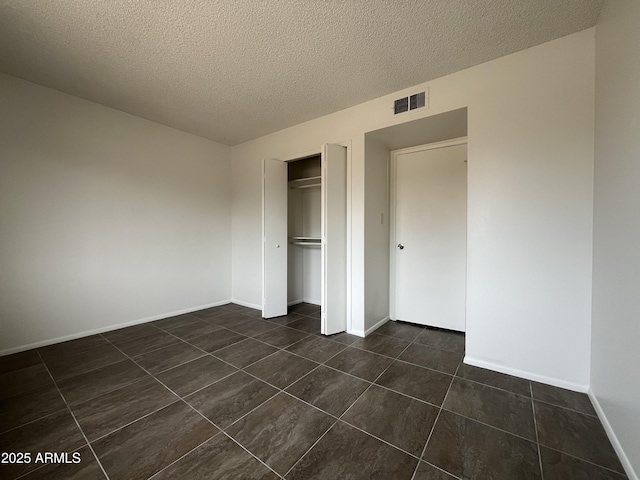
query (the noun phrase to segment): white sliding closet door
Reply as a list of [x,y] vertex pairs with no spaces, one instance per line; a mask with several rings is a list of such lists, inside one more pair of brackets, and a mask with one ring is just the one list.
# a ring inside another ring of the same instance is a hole
[[321,333],[327,335],[338,333],[346,330],[346,292],[347,288],[346,279],[346,217],[347,213],[346,204],[346,148],[338,145],[325,144],[323,148],[322,155],[322,223],[321,241],[322,249],[322,314]]
[[288,172],[287,163],[279,160],[263,160],[263,273],[262,277],[263,307],[263,318],[271,318],[287,314],[287,250],[288,242],[287,233],[288,229],[287,220]]

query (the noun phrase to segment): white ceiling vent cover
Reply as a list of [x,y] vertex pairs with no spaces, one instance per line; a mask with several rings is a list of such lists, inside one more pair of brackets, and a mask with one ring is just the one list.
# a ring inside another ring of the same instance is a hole
[[394,100],[394,115],[426,107],[427,103],[427,92],[423,91],[409,96]]

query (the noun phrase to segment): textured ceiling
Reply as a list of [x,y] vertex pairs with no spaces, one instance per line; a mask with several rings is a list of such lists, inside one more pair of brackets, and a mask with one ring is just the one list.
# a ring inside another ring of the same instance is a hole
[[137,0],[0,0],[0,71],[229,145],[237,144],[426,81],[593,26],[603,0]]

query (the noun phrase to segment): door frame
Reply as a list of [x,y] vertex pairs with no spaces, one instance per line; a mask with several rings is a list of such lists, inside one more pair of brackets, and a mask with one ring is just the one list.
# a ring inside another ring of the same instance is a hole
[[[411,147],[394,150],[390,152],[390,188],[389,193],[390,197],[389,224],[390,231],[389,256],[390,277],[389,288],[389,319],[396,322],[396,258],[397,254],[396,239],[396,213],[397,173],[397,158],[399,155],[455,146],[464,144],[468,144],[468,136],[442,141]],[[468,251],[466,260],[468,261]]]

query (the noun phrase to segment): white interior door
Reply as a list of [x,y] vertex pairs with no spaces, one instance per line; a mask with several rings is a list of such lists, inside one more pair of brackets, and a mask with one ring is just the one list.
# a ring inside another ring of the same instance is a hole
[[288,261],[287,248],[288,244],[287,231],[288,226],[287,221],[288,171],[286,163],[278,160],[264,160],[263,165],[263,273],[262,277],[263,305],[263,318],[271,318],[287,314],[287,299],[288,295],[287,280]]
[[322,284],[321,293],[322,297],[321,328],[321,333],[327,335],[346,331],[346,293],[347,289],[346,238],[347,215],[346,200],[346,168],[347,160],[346,147],[328,144],[323,147],[322,156],[322,224],[321,228]]
[[392,316],[400,320],[465,332],[466,264],[466,229],[467,173],[466,168],[467,150],[466,143],[449,146],[452,142],[437,144],[394,152],[395,196],[393,244],[392,243],[395,276],[392,280]]

